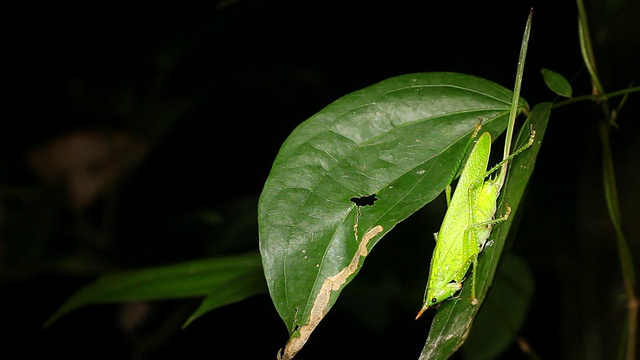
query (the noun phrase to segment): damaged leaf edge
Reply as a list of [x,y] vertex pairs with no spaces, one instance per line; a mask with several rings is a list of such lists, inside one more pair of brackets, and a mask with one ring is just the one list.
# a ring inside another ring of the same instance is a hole
[[348,277],[355,273],[358,269],[362,258],[368,256],[368,250],[367,246],[370,240],[384,230],[381,225],[377,225],[366,232],[362,239],[354,256],[348,266],[347,266],[335,275],[326,278],[313,304],[307,324],[300,326],[296,335],[295,333],[291,336],[284,349],[284,354],[281,348],[278,352],[277,357],[278,360],[290,360],[302,349],[311,334],[320,322],[325,317],[325,310],[329,304],[332,293],[338,290],[345,284]]

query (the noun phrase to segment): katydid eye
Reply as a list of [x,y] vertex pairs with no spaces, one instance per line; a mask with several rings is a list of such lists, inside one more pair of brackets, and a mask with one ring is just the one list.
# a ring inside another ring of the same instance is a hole
[[431,299],[432,304],[433,303],[437,302],[437,297],[436,299],[435,297]]

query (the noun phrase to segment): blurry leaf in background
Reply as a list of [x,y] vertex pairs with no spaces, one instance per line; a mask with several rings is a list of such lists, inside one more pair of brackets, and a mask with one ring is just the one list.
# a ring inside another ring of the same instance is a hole
[[186,262],[178,264],[146,269],[121,272],[103,276],[94,282],[82,288],[68,299],[47,321],[45,326],[50,326],[61,317],[71,311],[90,304],[102,304],[149,300],[172,299],[205,296],[203,304],[188,321],[192,320],[210,310],[266,291],[259,254],[253,251],[252,253]]
[[525,262],[515,255],[509,254],[503,258],[487,298],[476,318],[469,337],[462,348],[462,353],[466,359],[481,360],[498,358],[515,340],[526,319],[530,303],[534,290],[534,279]]

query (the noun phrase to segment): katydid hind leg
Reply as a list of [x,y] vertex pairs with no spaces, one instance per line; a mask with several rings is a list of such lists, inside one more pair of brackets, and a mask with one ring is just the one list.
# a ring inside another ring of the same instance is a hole
[[[484,241],[481,248],[479,248],[478,253],[473,254],[471,257],[472,266],[471,271],[471,305],[477,305],[479,301],[476,296],[476,271],[478,264],[478,255],[481,250],[484,246]],[[481,223],[473,225],[471,227],[492,226],[501,222],[506,221],[509,217],[511,209],[507,204],[506,206],[506,210],[504,215],[499,218]],[[470,234],[477,233],[474,231],[469,231]]]
[[471,279],[472,283],[471,294],[471,303],[472,305],[476,305],[478,304],[478,300],[476,296],[476,271],[478,263],[478,254],[476,254],[471,257],[473,258]]
[[464,233],[464,237],[466,244],[469,248],[474,248],[478,250],[469,257],[467,262],[470,266],[471,276],[471,301],[472,305],[478,304],[478,300],[476,296],[476,271],[478,263],[478,255],[482,250],[487,239],[479,239],[479,234],[478,229],[489,226],[491,227],[496,224],[505,221],[510,217],[511,209],[507,204],[505,214],[499,218],[481,222],[472,225],[467,228]]
[[511,210],[510,206],[507,203],[505,213],[499,218],[486,221],[485,221],[471,225],[470,228],[488,226],[492,225],[491,226],[504,221],[508,220],[509,216],[510,216]]
[[476,249],[476,251],[472,251],[472,253],[465,263],[469,264],[471,275],[471,303],[475,306],[478,302],[476,295],[475,287],[476,283],[476,272],[478,261],[478,253],[477,240],[478,236],[477,225],[472,225],[466,229],[464,233],[464,240],[469,249]]
[[471,226],[481,229],[478,232],[476,245],[478,246],[478,253],[483,251],[491,233],[492,229],[494,225],[506,221],[510,217],[511,209],[507,203],[505,213],[501,217],[478,223]]
[[485,178],[492,174],[499,169],[506,163],[510,161],[524,151],[533,145],[535,138],[536,131],[531,127],[530,132],[530,136],[528,142],[523,145],[510,155],[498,163],[493,167],[486,172],[484,178]]

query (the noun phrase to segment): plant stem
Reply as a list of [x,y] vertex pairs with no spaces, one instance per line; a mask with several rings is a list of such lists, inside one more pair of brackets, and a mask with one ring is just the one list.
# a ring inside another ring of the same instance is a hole
[[615,174],[609,137],[611,126],[615,126],[615,120],[618,112],[611,110],[601,83],[598,78],[595,63],[595,59],[592,48],[584,5],[582,0],[577,0],[579,15],[578,21],[581,50],[585,63],[591,76],[594,100],[600,103],[604,116],[599,125],[600,138],[602,145],[602,163],[604,186],[604,194],[610,218],[614,227],[623,280],[628,305],[628,316],[626,336],[626,359],[631,360],[635,359],[638,309],[639,302],[634,290],[635,276],[634,268],[630,250],[621,225],[621,216],[619,207]]
[[606,101],[614,97],[628,95],[635,92],[640,92],[640,86],[635,86],[637,87],[632,87],[600,95],[588,94],[590,95],[583,95],[574,97],[557,102],[552,105],[552,109],[556,109],[576,102],[585,101],[590,101],[599,102]]

